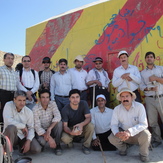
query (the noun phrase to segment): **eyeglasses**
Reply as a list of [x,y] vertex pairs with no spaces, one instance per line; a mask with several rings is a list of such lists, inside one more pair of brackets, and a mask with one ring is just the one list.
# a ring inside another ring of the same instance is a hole
[[103,64],[100,62],[98,63],[94,63],[97,65]]
[[25,60],[22,62],[30,62],[30,60]]

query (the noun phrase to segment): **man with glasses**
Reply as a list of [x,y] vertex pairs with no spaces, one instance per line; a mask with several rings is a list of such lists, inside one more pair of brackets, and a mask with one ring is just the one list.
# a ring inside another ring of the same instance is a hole
[[44,65],[44,70],[43,71],[39,71],[40,86],[40,89],[46,89],[50,90],[50,84],[51,76],[56,72],[50,69],[50,67],[51,61],[49,57],[44,57],[42,61],[43,67]]
[[1,66],[0,69],[0,122],[3,122],[3,117],[2,115],[4,106],[6,102],[13,100],[14,94],[15,91],[17,90],[16,85],[16,75],[13,69],[12,70],[12,66],[14,61],[14,54],[12,53],[5,53],[4,56],[3,60],[4,62],[4,66]]
[[93,137],[92,146],[93,150],[100,151],[100,143],[101,145],[103,150],[105,151],[110,150],[108,151],[116,150],[116,147],[111,144],[108,139],[108,137],[111,133],[111,120],[113,112],[113,110],[105,106],[106,102],[106,99],[104,95],[101,94],[96,97],[97,106],[93,108],[90,110],[91,114],[91,122],[94,124],[95,128],[93,135]]
[[31,109],[33,108],[37,100],[36,99],[36,93],[38,90],[40,84],[38,75],[37,71],[33,70],[30,66],[31,62],[31,57],[29,56],[23,56],[22,59],[23,68],[22,70],[18,72],[19,76],[19,80],[20,82],[18,84],[18,89],[23,91],[26,92],[27,96],[26,106],[30,108]]
[[89,71],[86,81],[88,86],[90,87],[89,89],[90,95],[90,99],[92,103],[93,101],[93,87],[95,87],[95,99],[98,94],[103,94],[106,98],[107,103],[106,104],[107,108],[109,105],[109,96],[110,86],[109,88],[110,79],[108,78],[108,74],[103,68],[103,59],[100,57],[96,57],[94,61],[93,61],[95,64],[95,68],[93,68],[93,69]]

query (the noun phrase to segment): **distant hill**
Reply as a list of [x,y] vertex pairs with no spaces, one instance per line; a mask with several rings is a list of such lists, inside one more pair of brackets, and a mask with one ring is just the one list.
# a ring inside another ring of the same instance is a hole
[[[15,54],[14,55],[15,57],[13,66],[11,67],[15,68],[16,65],[21,62],[21,60],[22,56]],[[3,58],[3,57],[6,52],[0,51],[0,66],[3,66],[4,65]]]

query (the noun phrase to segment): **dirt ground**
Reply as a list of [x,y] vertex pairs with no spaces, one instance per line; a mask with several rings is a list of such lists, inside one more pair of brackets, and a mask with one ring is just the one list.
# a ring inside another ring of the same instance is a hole
[[[87,155],[83,154],[81,148],[81,143],[74,143],[74,147],[72,149],[68,149],[66,145],[62,144],[61,145],[61,146],[63,150],[63,154],[61,156],[57,156],[53,153],[55,152],[47,146],[45,149],[45,151],[35,155],[26,155],[26,157],[31,157],[32,159],[32,163],[105,163],[101,152],[99,151],[95,151],[91,150],[91,154]],[[104,151],[104,154],[106,158],[106,163],[127,163],[125,162],[132,163],[141,163],[140,159],[139,158],[139,147],[135,145],[132,145],[128,150],[127,156],[119,156],[118,151]],[[163,144],[156,148],[155,147],[152,151],[151,150],[149,155],[150,161],[152,163],[163,163]],[[23,157],[18,155],[18,150],[14,151],[13,155],[14,161],[16,158]]]

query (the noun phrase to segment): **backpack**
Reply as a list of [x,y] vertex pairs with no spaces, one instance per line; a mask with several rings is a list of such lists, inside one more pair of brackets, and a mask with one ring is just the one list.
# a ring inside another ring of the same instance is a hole
[[[41,80],[40,79],[43,72],[44,71],[39,71],[38,73],[40,82],[41,84]],[[55,71],[53,70],[50,70],[54,75]]]
[[[19,71],[20,82],[21,82],[23,70],[21,68]],[[35,79],[35,72],[32,68],[31,71],[34,77],[34,81]]]

